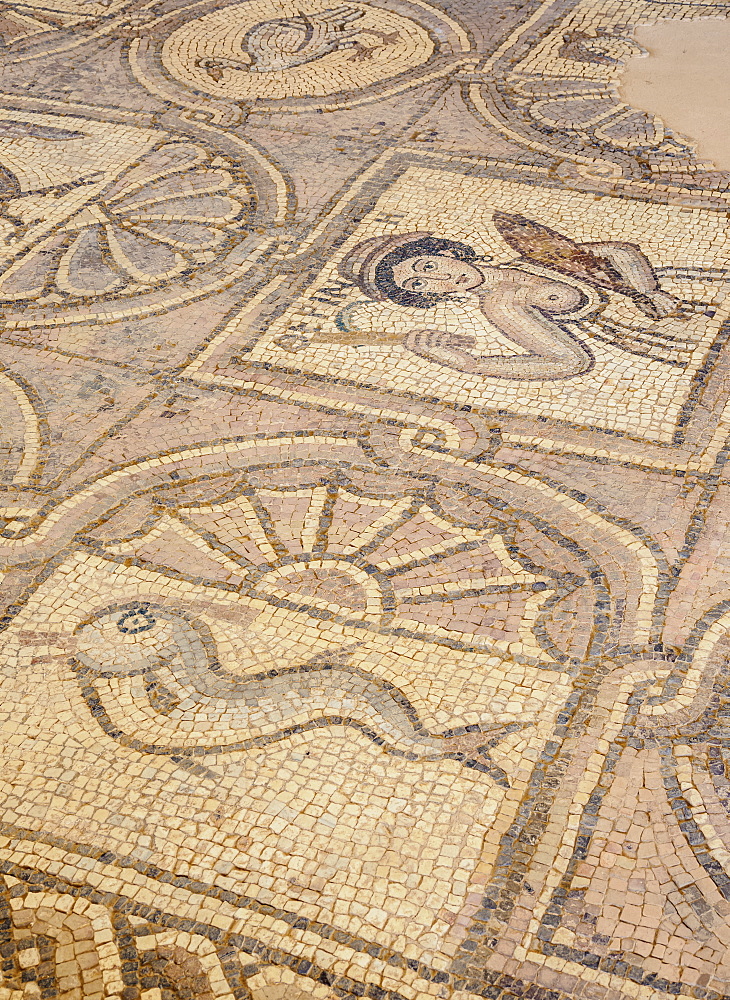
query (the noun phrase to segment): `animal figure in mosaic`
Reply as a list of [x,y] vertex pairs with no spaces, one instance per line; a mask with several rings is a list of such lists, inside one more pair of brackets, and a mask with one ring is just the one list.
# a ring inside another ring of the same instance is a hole
[[[174,755],[228,752],[264,745],[297,732],[330,726],[355,728],[390,754],[413,760],[453,758],[487,774],[504,787],[508,785],[505,773],[491,758],[488,749],[509,732],[522,728],[520,724],[475,725],[433,735],[422,725],[412,704],[397,687],[349,664],[348,649],[317,656],[302,666],[237,677],[224,669],[216,658],[215,642],[205,625],[178,612],[147,602],[133,602],[100,611],[76,629],[75,668],[91,712],[107,733],[142,751]],[[139,708],[134,736],[124,732],[130,703]]]
[[681,303],[661,289],[647,256],[634,244],[614,242],[580,244],[523,216],[497,212],[493,223],[504,240],[522,255],[506,265],[494,266],[464,243],[435,237],[428,231],[370,238],[352,249],[339,266],[343,280],[357,284],[370,299],[381,302],[388,300],[404,306],[426,309],[442,300],[469,293],[476,295],[484,318],[523,352],[510,356],[477,354],[474,336],[418,327],[398,336],[404,348],[434,363],[468,373],[501,378],[542,380],[574,377],[588,372],[594,363],[590,349],[564,325],[566,320],[585,310],[592,296],[596,305],[610,293],[628,297],[641,312],[655,320],[678,313]]
[[320,58],[334,51],[357,46],[356,37],[361,31],[356,23],[363,15],[363,11],[356,7],[345,4],[318,12],[306,14],[301,12],[295,16],[272,19],[256,23],[245,35],[242,41],[243,58],[239,60],[206,58],[197,62],[214,79],[221,80],[223,68],[244,69],[259,73],[287,70]]

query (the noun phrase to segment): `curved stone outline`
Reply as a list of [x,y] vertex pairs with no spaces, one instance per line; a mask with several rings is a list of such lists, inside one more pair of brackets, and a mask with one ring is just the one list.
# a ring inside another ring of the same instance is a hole
[[[68,942],[74,939],[73,930],[78,931],[80,923],[88,932],[98,957],[99,974],[106,996],[110,998],[120,995],[124,989],[122,962],[112,916],[106,907],[96,902],[90,903],[81,896],[72,901],[61,891],[48,889],[28,893],[23,898],[24,908],[36,917],[23,927],[24,938],[33,933],[33,941],[39,933],[57,944],[51,955],[61,948],[68,953]],[[4,935],[5,964],[1,989],[3,996],[22,998],[27,965],[17,960],[24,955],[12,933]],[[8,928],[13,928],[13,917],[16,907],[7,907],[0,899],[0,910]],[[15,879],[7,879],[12,883],[13,897],[17,900],[17,889],[23,884]],[[55,911],[56,919],[47,920],[38,911]],[[0,894],[4,887],[0,878]]]
[[5,479],[15,486],[27,486],[37,481],[43,468],[49,441],[49,433],[40,400],[30,384],[0,365],[0,409],[3,414],[3,430],[6,434],[10,427],[10,444],[17,456],[8,461],[9,471],[3,474]]
[[[616,762],[624,747],[658,747],[662,762],[661,773],[668,800],[692,853],[725,899],[730,895],[730,872],[726,863],[730,855],[707,818],[698,794],[682,795],[682,787],[689,788],[679,771],[675,748],[678,743],[703,743],[706,719],[714,714],[710,699],[713,680],[722,668],[730,626],[730,610],[726,600],[704,615],[681,651],[649,651],[639,660],[623,657],[601,677],[592,712],[595,717],[581,742],[586,750],[575,754],[577,767],[572,765],[573,777],[590,772],[591,780],[573,802],[570,782],[566,781],[566,791],[559,794],[574,819],[566,828],[564,818],[548,820],[543,836],[554,859],[551,871],[560,870],[560,882],[546,882],[533,906],[529,931],[525,934],[526,960],[549,966],[553,956],[560,954],[567,974],[588,965],[596,970],[596,982],[605,987],[620,989],[625,978],[612,955],[601,956],[553,942],[553,936],[561,924],[555,921],[573,885],[576,868],[585,856],[596,827],[597,805],[611,787]],[[678,981],[660,980],[655,974],[634,965],[629,978],[644,988],[686,996],[691,988]],[[497,881],[490,899],[495,902],[501,890]],[[707,997],[722,1000],[716,990],[707,988]],[[488,919],[485,908],[476,917],[482,924]],[[712,910],[699,891],[698,904]],[[490,949],[480,945],[482,959]]]
[[[333,466],[324,456],[320,462],[305,462],[292,468],[310,467],[314,490],[275,486],[264,494],[325,493],[321,498],[312,497],[309,512],[318,524],[312,552],[292,553],[278,535],[255,488],[241,480],[219,500],[195,505],[182,504],[170,512],[164,501],[154,508],[141,527],[124,538],[96,543],[98,555],[127,562],[130,558],[162,575],[174,578],[181,574],[177,564],[167,567],[162,556],[152,562],[138,556],[138,548],[172,532],[192,554],[195,549],[222,566],[243,597],[352,629],[365,640],[368,632],[383,636],[403,637],[459,649],[510,656],[517,662],[529,662],[541,668],[552,669],[571,660],[554,645],[545,628],[553,608],[585,582],[573,573],[544,569],[519,550],[496,512],[496,523],[463,524],[445,514],[433,489],[420,480],[394,491],[375,469],[371,472],[383,492],[376,497],[349,482],[346,468]],[[408,614],[414,605],[513,593],[523,602],[522,619],[514,637],[505,640],[441,626],[434,628]],[[261,585],[271,575],[300,564],[326,567],[332,561],[348,569],[349,574],[365,576],[379,595],[379,610],[361,613],[346,606],[318,600],[296,592],[272,591]],[[407,589],[395,588],[396,577],[432,560],[436,563],[466,551],[488,550],[506,572],[493,578],[477,574],[465,579],[438,583],[415,596]],[[331,513],[338,499],[358,497],[378,509],[387,499],[386,512],[370,526],[379,530],[349,547],[338,542],[328,551]],[[451,533],[444,542],[413,550],[403,541],[403,556],[370,562],[371,553],[419,517]],[[259,548],[265,561],[256,562],[239,552],[224,529],[225,540],[202,528],[195,520],[196,512],[223,514],[232,508],[238,514],[245,512],[250,533],[246,548]],[[257,480],[290,465],[258,464],[253,472]],[[602,592],[602,585],[589,557],[583,557],[595,587]],[[507,522],[518,520],[521,512],[509,512]],[[565,541],[556,533],[551,539],[564,547]],[[208,586],[222,586],[211,576]],[[357,466],[350,470],[356,474],[366,470]],[[532,521],[539,532],[546,529]]]
[[[566,5],[548,0],[473,74],[473,82],[467,85],[469,106],[478,118],[531,149],[546,152],[589,171],[601,168],[601,160],[616,170],[618,177],[634,175],[638,165],[643,174],[665,177],[667,172],[701,174],[709,165],[695,160],[692,140],[667,134],[663,121],[622,101],[617,91],[623,61],[629,53],[643,50],[631,37],[620,10],[609,5],[602,10],[592,5]],[[529,31],[538,25],[543,37],[536,62]],[[667,16],[659,11],[653,19],[647,8],[642,24]],[[584,112],[581,107],[595,106],[595,111]],[[572,63],[577,68],[571,76],[568,66]],[[681,16],[692,16],[691,10],[685,10]],[[577,139],[583,149],[575,149]]]
[[[36,497],[24,490],[21,503],[30,508],[27,522],[1,534],[0,556],[7,567],[23,564],[31,556],[49,559],[75,546],[97,519],[105,520],[130,499],[172,485],[169,474],[176,471],[178,488],[206,474],[240,474],[254,462],[258,467],[277,462],[282,449],[289,448],[289,455],[303,461],[321,462],[324,453],[328,462],[340,462],[377,470],[355,439],[311,436],[305,432],[268,439],[236,440],[152,456],[120,466],[88,482],[72,497],[55,499],[42,492]],[[541,520],[540,530],[554,530],[556,541],[573,538],[594,575],[594,586],[599,588],[602,623],[593,640],[600,645],[609,639],[608,623],[612,605],[619,599],[627,603],[619,626],[625,642],[642,643],[652,635],[652,607],[658,589],[667,571],[658,560],[660,553],[651,549],[631,524],[607,518],[598,506],[588,508],[555,483],[542,481],[542,477],[518,473],[510,466],[468,463],[470,485]],[[402,469],[421,478],[443,477],[443,460],[426,449],[415,449],[411,460]],[[621,563],[602,558],[605,551],[622,553]],[[4,504],[18,503],[18,494],[6,494]],[[638,582],[638,602],[629,596]],[[461,458],[449,464],[466,464]]]
[[[36,308],[26,303],[17,307],[11,302],[0,302],[3,328],[11,331],[37,328],[66,327],[74,324],[101,322],[105,324],[165,313],[172,308],[200,299],[248,278],[274,242],[268,231],[289,221],[294,206],[290,182],[256,144],[215,126],[170,113],[164,116],[159,144],[181,142],[199,145],[212,161],[217,154],[227,158],[253,191],[255,207],[241,235],[232,233],[228,247],[212,261],[198,263],[191,272],[169,279],[155,288],[117,297],[111,292],[112,309],[104,295],[85,302],[48,302]],[[63,236],[64,221],[55,228]]]
[[[393,78],[371,85],[364,90],[344,91],[320,98],[309,97],[273,99],[256,98],[255,109],[286,112],[345,109],[374,102],[441,78],[460,67],[472,65],[478,57],[472,49],[472,42],[467,30],[449,15],[423,0],[379,0],[375,5],[389,3],[389,9],[417,23],[430,32],[439,49],[422,65]],[[130,40],[128,52],[130,70],[139,83],[162,100],[176,104],[217,124],[229,126],[241,123],[251,105],[245,101],[229,100],[199,92],[168,73],[161,61],[160,54],[163,42],[186,18],[189,7],[182,12],[174,10],[161,14],[157,20],[145,26],[145,35]],[[197,0],[192,6],[205,12],[208,7],[212,9],[214,0]]]

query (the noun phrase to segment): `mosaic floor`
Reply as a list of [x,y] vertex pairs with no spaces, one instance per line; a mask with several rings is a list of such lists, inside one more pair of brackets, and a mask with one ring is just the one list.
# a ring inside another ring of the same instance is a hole
[[622,99],[621,73],[643,53],[635,38],[651,24],[727,17],[730,3],[665,0],[9,0],[0,3],[0,539],[2,767],[0,771],[0,1000],[477,1000],[634,1000],[730,997],[730,586],[728,440],[730,177],[657,116]]

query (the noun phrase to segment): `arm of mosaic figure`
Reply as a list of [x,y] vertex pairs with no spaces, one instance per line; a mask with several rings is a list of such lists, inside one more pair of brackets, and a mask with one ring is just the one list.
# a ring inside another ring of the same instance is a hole
[[638,246],[630,243],[611,241],[582,244],[595,254],[609,261],[627,283],[638,292],[649,298],[660,318],[676,313],[680,304],[677,299],[662,290],[650,261]]
[[[403,346],[428,361],[469,374],[495,378],[522,379],[541,379],[568,378],[585,373],[592,367],[593,359],[585,348],[562,331],[567,343],[558,351],[551,344],[551,351],[542,354],[532,353],[521,355],[480,355],[472,353],[474,338],[437,330],[410,330],[403,339]],[[516,339],[509,334],[511,340]]]
[[492,294],[481,297],[480,304],[484,317],[513,342],[529,353],[522,355],[502,356],[498,355],[482,356],[473,354],[474,339],[467,336],[450,334],[443,331],[425,330],[410,331],[405,337],[403,343],[405,347],[428,360],[463,372],[498,378],[539,380],[574,377],[589,370],[593,362],[590,352],[577,340],[546,316],[534,305],[529,304],[531,298],[544,294],[545,290],[537,286],[533,289],[531,283],[519,284],[514,283],[501,290],[498,296]]

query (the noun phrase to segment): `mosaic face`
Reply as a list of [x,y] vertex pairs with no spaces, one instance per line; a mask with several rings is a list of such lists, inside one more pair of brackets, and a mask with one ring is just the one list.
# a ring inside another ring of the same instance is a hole
[[728,533],[727,176],[653,115],[621,100],[621,72],[638,51],[629,23],[692,26],[727,14],[722,4],[546,2],[536,7],[431,0],[105,0],[11,1],[0,9],[0,846],[0,1000],[653,1000],[666,997],[727,1000],[730,971],[730,729]]
[[480,270],[467,262],[459,262],[445,254],[416,256],[403,261],[393,267],[393,281],[399,288],[423,294],[438,294],[443,295],[472,290],[484,283],[484,277]]

